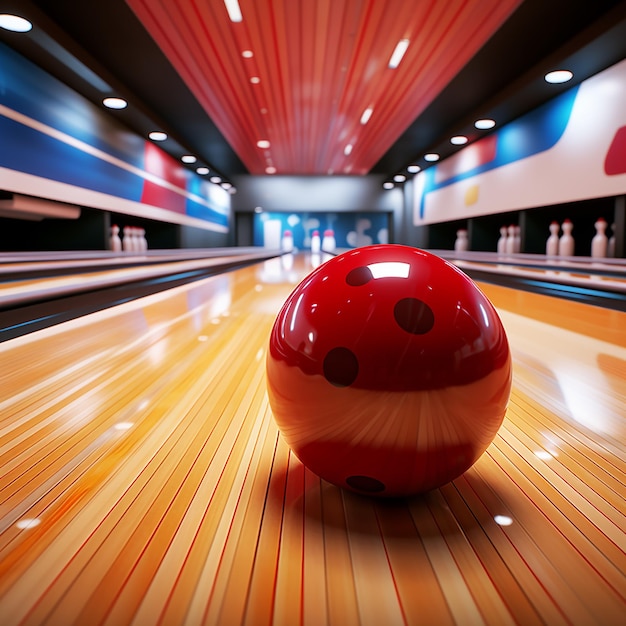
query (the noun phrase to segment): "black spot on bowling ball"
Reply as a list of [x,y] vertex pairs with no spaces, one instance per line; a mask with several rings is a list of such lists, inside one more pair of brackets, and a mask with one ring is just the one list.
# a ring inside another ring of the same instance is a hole
[[361,266],[351,270],[346,277],[346,283],[350,286],[360,286],[365,284],[370,281],[373,277],[370,269],[366,266]]
[[345,483],[356,490],[368,493],[379,493],[385,491],[385,484],[376,479],[368,476],[355,475],[347,478]]
[[345,387],[351,385],[355,380],[358,374],[359,368],[358,360],[352,351],[343,347],[338,347],[329,351],[324,359],[323,366],[323,372],[326,379],[332,384],[339,387]]
[[415,298],[404,298],[396,303],[394,310],[394,317],[398,325],[404,330],[412,334],[425,334],[431,330],[434,324],[434,315],[432,309],[424,302]]

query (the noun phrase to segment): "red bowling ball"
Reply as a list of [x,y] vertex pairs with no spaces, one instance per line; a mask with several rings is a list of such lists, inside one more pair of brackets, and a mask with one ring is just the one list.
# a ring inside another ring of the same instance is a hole
[[419,249],[397,245],[375,245],[356,249],[332,258],[308,275],[292,292],[278,314],[271,333],[266,365],[268,396],[274,417],[284,439],[304,465],[330,483],[363,494],[394,497],[416,494],[441,486],[464,473],[490,445],[503,420],[511,389],[511,358],[505,330],[492,304],[467,275],[439,257]]

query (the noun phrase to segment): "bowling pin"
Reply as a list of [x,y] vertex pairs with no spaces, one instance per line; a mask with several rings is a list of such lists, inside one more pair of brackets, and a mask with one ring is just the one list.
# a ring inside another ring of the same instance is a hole
[[574,256],[574,239],[572,235],[573,223],[569,219],[565,219],[561,227],[563,232],[559,240],[559,245],[558,250],[559,256]]
[[468,235],[468,231],[465,229],[460,229],[456,232],[457,236],[454,249],[458,252],[462,252],[467,251],[469,246]]
[[122,242],[119,236],[120,228],[115,224],[111,226],[110,230],[109,249],[114,252],[122,252]]
[[607,256],[608,246],[608,238],[606,234],[607,222],[603,218],[599,218],[595,223],[596,235],[593,237],[591,245],[591,256],[594,258],[603,258]]
[[497,243],[497,251],[500,255],[506,253],[507,228],[507,227],[503,225],[500,229],[500,237]]
[[334,253],[336,248],[336,242],[333,229],[328,229],[324,231],[324,235],[322,241],[321,248],[323,252]]
[[514,253],[520,253],[521,251],[521,228],[519,225],[515,225],[514,228],[514,236],[513,249]]
[[515,225],[511,225],[507,227],[506,250],[506,254],[510,254],[514,253],[515,245]]
[[321,242],[320,235],[318,230],[314,230],[312,234],[311,241],[311,254],[319,254],[321,249]]
[[132,252],[133,241],[132,240],[132,228],[128,226],[124,226],[123,231],[122,248],[124,252]]
[[552,221],[549,227],[550,233],[551,233],[547,240],[546,245],[546,256],[557,256],[559,247],[559,236],[560,226],[558,222]]
[[294,247],[293,240],[293,233],[289,230],[285,230],[283,234],[282,242],[281,247],[284,252],[292,252]]
[[143,246],[141,232],[141,228],[137,227],[134,228],[135,233],[134,241],[135,245],[135,250],[136,252],[140,252],[143,250]]
[[615,256],[615,249],[616,245],[615,236],[615,225],[614,222],[611,226],[611,231],[612,233],[608,241],[607,254],[609,257],[614,258]]

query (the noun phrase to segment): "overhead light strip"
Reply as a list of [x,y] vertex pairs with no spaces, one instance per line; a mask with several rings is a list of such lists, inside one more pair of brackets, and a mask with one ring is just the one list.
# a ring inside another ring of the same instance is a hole
[[243,19],[240,7],[239,8],[238,0],[224,0],[224,3],[228,12],[229,17],[232,22],[241,22]]
[[395,48],[389,62],[388,67],[391,69],[396,69],[399,65],[402,59],[408,48],[410,41],[409,39],[403,39],[398,42]]

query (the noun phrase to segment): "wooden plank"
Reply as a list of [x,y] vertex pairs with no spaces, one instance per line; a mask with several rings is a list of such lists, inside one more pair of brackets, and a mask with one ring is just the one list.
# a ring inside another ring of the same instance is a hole
[[[277,280],[279,263],[268,263],[185,286],[0,344],[0,359],[12,366],[2,373],[0,392],[0,612],[6,625],[47,623],[162,624],[236,623],[263,624],[533,624],[620,623],[626,607],[626,315],[580,304],[570,319],[571,303],[492,286],[484,289],[499,308],[508,333],[514,361],[514,387],[504,424],[487,452],[462,477],[424,496],[391,501],[370,499],[342,491],[305,470],[280,437],[267,400],[264,375],[265,349],[275,314],[294,285],[290,276]],[[573,398],[594,409],[593,419],[587,419]],[[303,276],[308,270],[301,256],[293,268]],[[550,337],[576,343],[550,347]],[[566,329],[553,324],[559,316],[569,319]],[[510,518],[509,526],[497,523],[498,515]],[[20,529],[18,521],[37,520]]]
[[273,624],[297,624],[302,622],[303,609],[302,604],[304,545],[304,504],[301,496],[304,486],[304,474],[300,463],[280,437],[277,448],[277,456],[287,455],[288,460],[284,472],[274,467],[272,473],[279,485],[284,485],[283,498],[283,522],[280,531],[280,542],[276,567],[275,592],[270,594],[274,601],[272,612]]

